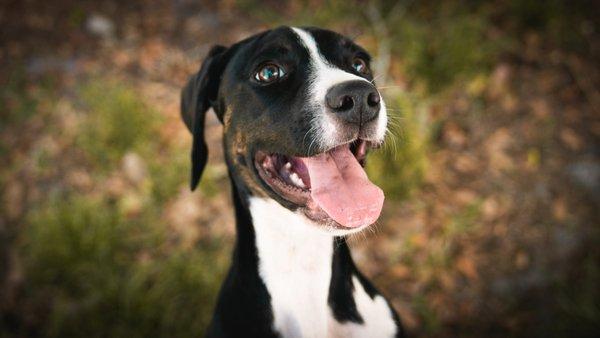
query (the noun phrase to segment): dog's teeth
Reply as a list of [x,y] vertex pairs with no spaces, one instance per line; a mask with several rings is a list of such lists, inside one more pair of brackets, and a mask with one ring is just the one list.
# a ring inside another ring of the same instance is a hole
[[289,177],[289,176],[291,173],[291,167],[292,167],[291,163],[288,162],[282,166],[279,171],[280,174],[284,177]]
[[297,173],[292,173],[290,176],[291,181],[297,186],[302,187],[300,188],[305,188],[305,185],[303,181],[298,175]]
[[283,178],[288,178],[290,174],[290,171],[285,169],[283,166],[279,171],[280,176]]

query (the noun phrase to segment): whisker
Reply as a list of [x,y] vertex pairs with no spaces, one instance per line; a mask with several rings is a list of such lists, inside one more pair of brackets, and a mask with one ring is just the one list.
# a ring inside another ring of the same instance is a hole
[[401,129],[401,127],[397,125],[394,125],[390,123],[390,127],[392,128],[388,128],[388,130],[391,136],[397,138],[397,135],[395,133],[396,131]]
[[316,125],[312,124],[308,131],[305,134],[302,141],[303,146],[305,143],[306,138],[313,130],[313,129],[315,126]]
[[384,146],[383,150],[384,152],[388,152],[392,151],[391,147],[392,147],[391,143],[395,142],[394,140],[394,136],[389,127],[387,128],[386,129],[386,135],[385,133],[386,141],[384,142]]
[[[394,159],[397,159],[398,149],[398,144],[397,142],[399,138],[389,126],[386,130],[386,135],[387,141],[383,144],[385,144],[385,146],[384,150],[389,151],[391,151],[393,156],[394,156]],[[400,131],[402,130],[398,128]]]
[[[312,138],[312,140],[310,144],[309,143],[308,151],[309,155],[311,153],[312,147],[316,140],[315,134]],[[316,127],[313,131],[313,133],[316,133],[317,129],[316,131],[317,128]],[[312,122],[313,126],[317,126],[317,124]],[[315,116],[315,118],[313,120],[317,118]]]
[[378,237],[380,230],[380,223],[378,219],[369,229],[371,233],[372,236],[377,237]]
[[352,36],[351,39],[353,41],[354,41],[359,37],[363,35],[363,33],[361,32],[357,32],[359,33],[354,33],[356,34]]
[[384,74],[380,74],[376,76],[371,80],[369,81],[373,84],[375,80],[383,75]]
[[401,122],[406,120],[406,118],[400,116],[388,115],[388,123],[397,124],[401,123]]

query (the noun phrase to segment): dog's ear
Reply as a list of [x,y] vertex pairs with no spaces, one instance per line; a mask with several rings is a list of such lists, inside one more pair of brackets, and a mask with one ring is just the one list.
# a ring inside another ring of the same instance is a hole
[[[221,76],[229,59],[226,47],[216,45],[210,50],[201,67],[198,73],[191,77],[187,84],[182,91],[181,100],[181,114],[184,122],[193,135],[193,143],[191,157],[192,160],[191,189],[194,190],[199,182],[208,157],[208,151],[204,136],[204,126],[206,111],[216,102]],[[220,112],[216,112],[221,121]]]

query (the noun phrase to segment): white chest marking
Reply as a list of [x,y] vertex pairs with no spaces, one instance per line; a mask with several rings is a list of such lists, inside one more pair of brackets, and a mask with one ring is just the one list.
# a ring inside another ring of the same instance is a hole
[[269,291],[274,318],[274,328],[285,337],[326,337],[329,313],[327,302],[331,273],[333,245],[332,236],[307,223],[307,219],[284,208],[273,200],[250,198],[250,206],[256,237],[256,242],[259,258],[259,273]]
[[290,211],[271,199],[250,198],[250,206],[256,237],[256,243],[259,259],[259,273],[270,295],[274,319],[274,329],[284,337],[299,337],[312,338],[335,337],[393,337],[396,330],[391,311],[383,297],[377,295],[373,301],[364,290],[359,281],[353,277],[355,303],[365,323],[340,323],[335,320],[327,301],[331,276],[333,245],[333,235],[319,228],[302,215]]

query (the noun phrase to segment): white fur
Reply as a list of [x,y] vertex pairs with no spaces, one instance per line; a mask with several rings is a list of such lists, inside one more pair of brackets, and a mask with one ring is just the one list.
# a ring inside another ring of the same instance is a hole
[[364,320],[363,324],[348,322],[341,324],[334,320],[331,330],[330,337],[349,338],[376,337],[395,337],[397,328],[392,316],[392,311],[384,298],[378,295],[371,299],[364,289],[359,280],[353,276],[354,297],[358,311]]
[[259,273],[265,284],[270,295],[274,318],[274,328],[285,337],[327,337],[329,315],[327,301],[331,272],[333,247],[332,236],[320,231],[315,227],[307,226],[305,217],[292,212],[270,199],[250,198],[250,208],[256,235],[256,243],[259,259]]
[[375,138],[369,141],[375,141],[373,142],[379,143],[383,142],[387,129],[388,118],[386,106],[384,101],[382,97],[379,104],[381,104],[380,108],[380,112],[378,116],[376,133],[375,134]]
[[[311,60],[311,69],[310,92],[313,99],[313,105],[316,111],[320,112],[315,118],[312,130],[315,135],[319,135],[321,144],[319,146],[324,149],[328,149],[337,145],[342,141],[351,141],[349,140],[339,140],[337,129],[337,123],[327,112],[325,105],[325,97],[329,89],[333,86],[343,82],[355,80],[369,81],[356,75],[345,71],[332,65],[320,54],[315,40],[307,31],[293,27],[292,29],[298,36],[300,40],[309,53]],[[387,114],[383,98],[381,98],[381,105],[378,117],[376,135],[371,141],[382,142],[385,136],[387,124]]]
[[364,320],[364,324],[350,323],[340,323],[335,320],[327,301],[331,276],[333,248],[333,238],[338,233],[327,230],[323,231],[323,227],[314,223],[303,215],[286,209],[274,200],[254,197],[250,199],[250,208],[256,236],[256,243],[259,259],[259,273],[270,295],[274,318],[274,329],[284,337],[304,337],[308,338],[335,337],[392,337],[395,332],[395,326],[390,309],[382,297],[378,296],[373,300],[368,296],[357,278],[353,279],[356,306]]

